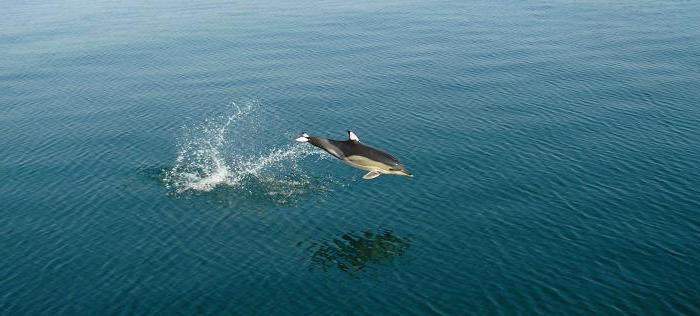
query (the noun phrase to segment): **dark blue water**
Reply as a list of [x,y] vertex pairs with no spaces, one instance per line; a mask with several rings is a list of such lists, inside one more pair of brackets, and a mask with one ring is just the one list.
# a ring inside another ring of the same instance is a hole
[[[693,1],[478,1],[474,2],[326,1],[300,4],[284,1],[246,3],[170,1],[141,2],[9,1],[0,12],[0,315],[217,314],[262,315],[405,314],[700,314],[700,3]],[[416,178],[385,176],[369,181],[361,180],[362,173],[292,139],[301,132],[343,140],[347,128],[355,131],[363,142],[397,156]]]

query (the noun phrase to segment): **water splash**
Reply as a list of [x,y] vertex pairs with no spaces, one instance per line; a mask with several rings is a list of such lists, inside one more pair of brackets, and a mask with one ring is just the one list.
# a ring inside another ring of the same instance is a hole
[[307,146],[290,145],[282,147],[267,149],[256,152],[255,145],[250,139],[255,139],[256,130],[249,125],[258,126],[256,122],[256,112],[259,108],[256,103],[248,103],[241,106],[232,103],[233,114],[208,120],[201,126],[189,129],[187,134],[180,142],[174,166],[165,172],[164,181],[168,189],[177,194],[188,192],[208,192],[218,187],[224,186],[247,191],[263,189],[267,195],[284,199],[299,193],[310,184],[310,178],[302,173],[298,167],[298,163],[302,158],[318,153]]

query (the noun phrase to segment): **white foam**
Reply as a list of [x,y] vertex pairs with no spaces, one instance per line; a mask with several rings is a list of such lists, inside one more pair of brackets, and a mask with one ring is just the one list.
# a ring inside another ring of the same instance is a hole
[[[289,171],[295,171],[297,162],[307,156],[317,153],[310,146],[290,145],[279,148],[272,148],[262,153],[238,152],[233,154],[225,150],[233,145],[239,149],[253,146],[236,142],[236,139],[228,139],[231,129],[235,129],[237,125],[253,118],[256,108],[252,102],[242,107],[234,105],[234,113],[218,120],[208,120],[204,125],[190,130],[190,134],[181,140],[174,166],[166,174],[164,180],[168,188],[177,193],[188,191],[199,191],[206,192],[223,185],[235,187],[241,187],[246,179],[254,178],[263,183],[280,182],[270,187],[275,188],[268,193],[275,195],[285,191],[283,184],[288,182],[293,187],[297,187],[300,180],[288,179]],[[288,178],[281,179],[275,176],[284,176]],[[246,130],[238,132],[256,132]]]

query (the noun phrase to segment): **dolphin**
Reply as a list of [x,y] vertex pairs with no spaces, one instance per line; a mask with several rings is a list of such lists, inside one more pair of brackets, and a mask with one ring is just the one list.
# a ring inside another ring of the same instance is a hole
[[369,172],[362,177],[367,180],[376,178],[382,174],[406,176],[410,177],[414,176],[407,171],[403,165],[395,158],[388,154],[360,143],[359,139],[355,133],[348,131],[348,140],[342,141],[310,136],[306,133],[303,133],[295,140],[303,143],[307,142],[315,146],[320,148],[351,166]]

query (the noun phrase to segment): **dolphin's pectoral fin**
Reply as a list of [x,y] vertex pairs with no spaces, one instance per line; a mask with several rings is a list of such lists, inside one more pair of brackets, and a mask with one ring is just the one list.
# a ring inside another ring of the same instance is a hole
[[371,171],[364,175],[362,179],[369,180],[373,179],[381,175],[381,173],[380,172],[375,170],[376,171]]

